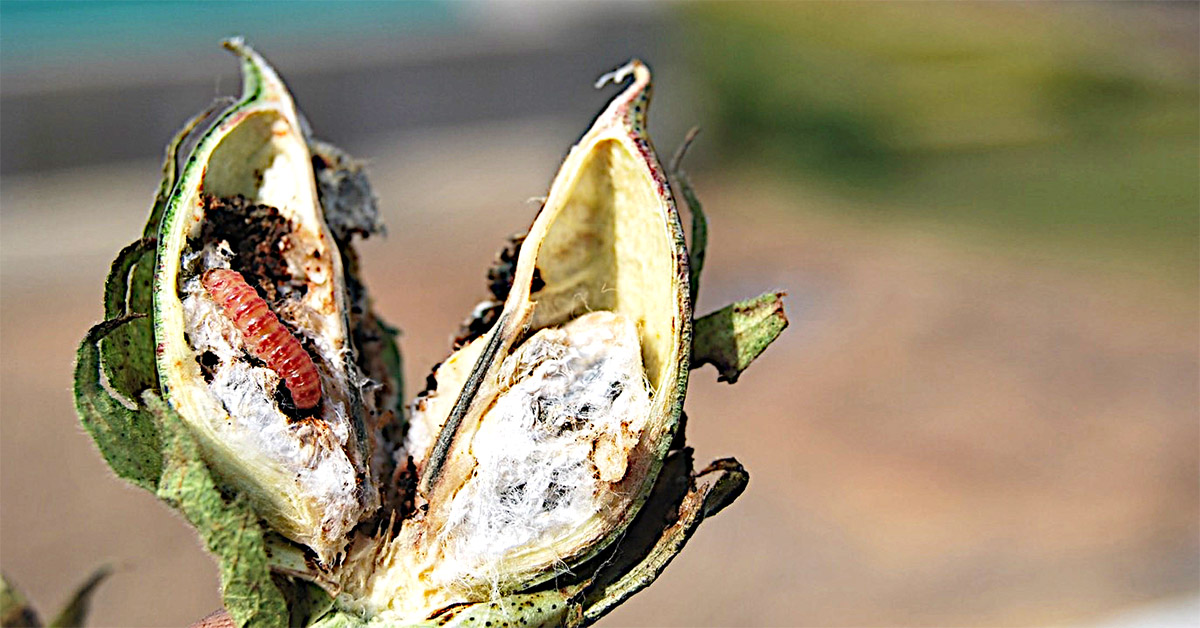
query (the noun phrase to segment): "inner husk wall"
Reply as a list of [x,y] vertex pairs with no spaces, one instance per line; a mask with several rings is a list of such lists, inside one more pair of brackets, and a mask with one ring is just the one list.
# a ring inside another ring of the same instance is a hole
[[[200,185],[183,202],[172,228],[185,230],[174,240],[186,250],[189,240],[202,248],[181,252],[178,302],[163,301],[164,313],[178,306],[193,354],[173,362],[178,377],[171,386],[171,397],[197,431],[213,464],[223,476],[253,498],[257,509],[278,531],[313,548],[326,561],[342,548],[347,534],[373,499],[359,489],[357,467],[362,466],[351,443],[354,374],[346,368],[346,329],[340,301],[338,257],[322,227],[306,144],[281,113],[267,109],[242,118],[212,150]],[[275,207],[292,222],[283,254],[292,278],[305,287],[298,298],[272,303],[273,309],[301,337],[321,372],[323,399],[316,421],[294,421],[280,412],[274,398],[277,375],[245,356],[236,332],[198,286],[197,276],[208,268],[229,266],[216,251],[220,242],[196,243],[205,223],[203,195],[227,197],[235,195]],[[196,361],[206,350],[223,357],[211,374],[215,385],[210,385]]]
[[[604,139],[592,146],[538,249],[524,248],[522,254],[537,251],[536,290],[529,297],[536,305],[530,337],[504,360],[511,360],[543,332],[566,332],[590,311],[619,317],[630,331],[636,366],[626,365],[626,372],[635,376],[648,401],[632,415],[644,421],[656,421],[670,412],[671,394],[659,394],[661,386],[674,393],[679,354],[678,340],[682,327],[674,250],[666,222],[666,208],[652,177],[621,141]],[[546,510],[523,505],[528,521],[520,522],[521,509],[510,509],[495,518],[506,526],[465,528],[462,522],[510,505],[513,483],[495,482],[488,491],[479,491],[480,468],[455,495],[449,523],[437,536],[439,559],[429,558],[426,567],[412,567],[426,581],[420,587],[437,599],[480,600],[503,591],[496,586],[534,577],[534,568],[556,573],[565,567],[562,558],[589,554],[588,547],[604,540],[611,525],[626,517],[625,508],[640,489],[641,478],[628,477],[627,471],[644,476],[650,465],[645,460],[629,466],[630,457],[649,454],[657,448],[640,441],[645,425],[629,430],[636,435],[605,451],[595,446],[572,462],[578,467],[589,465],[594,480],[590,497],[571,502],[576,509],[567,533],[552,532],[549,526],[515,544],[495,536],[517,524],[531,525]],[[543,462],[536,446],[517,446],[495,426],[494,408],[505,404],[502,396],[483,417],[470,449],[478,464],[485,464],[493,439],[505,444],[504,466],[512,468],[537,467]],[[458,353],[439,369],[437,390],[428,405],[431,417],[414,411],[413,422],[423,427],[422,449],[432,442],[462,385],[467,371],[455,366]],[[388,600],[386,591],[404,577],[393,573],[376,582],[376,600],[399,610],[407,604],[399,599]],[[459,351],[463,354],[476,353],[488,339],[486,335]],[[547,493],[525,489],[518,493],[545,504]],[[611,466],[601,482],[598,457]],[[458,594],[433,593],[439,586],[458,590]],[[425,451],[412,453],[420,462]]]

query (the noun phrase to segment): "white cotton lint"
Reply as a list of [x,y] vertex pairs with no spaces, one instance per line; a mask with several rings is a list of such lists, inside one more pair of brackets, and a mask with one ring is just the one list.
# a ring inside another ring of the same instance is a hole
[[447,582],[485,573],[511,553],[530,546],[545,546],[573,531],[598,511],[598,497],[625,474],[629,452],[634,448],[649,417],[650,395],[643,371],[640,342],[635,324],[622,314],[604,311],[586,314],[558,328],[540,330],[503,361],[499,377],[500,392],[472,440],[470,452],[477,462],[473,475],[454,496],[447,522],[440,535],[447,560],[439,566],[437,579]]
[[[311,512],[321,520],[310,522],[316,528],[313,533],[323,537],[325,529],[340,536],[356,524],[361,509],[357,492],[356,471],[346,452],[350,419],[346,394],[348,384],[344,370],[326,366],[341,364],[341,358],[326,337],[313,338],[324,393],[319,417],[325,425],[320,429],[311,422],[293,421],[276,404],[275,393],[281,379],[272,369],[247,359],[241,333],[207,292],[199,279],[205,269],[228,268],[231,253],[224,242],[184,256],[184,267],[196,270],[180,287],[188,341],[198,357],[208,352],[216,356],[207,388],[229,414],[229,420],[214,424],[223,447],[248,464],[293,485],[279,488],[282,494],[303,496],[315,502]],[[340,547],[344,540],[328,535]]]

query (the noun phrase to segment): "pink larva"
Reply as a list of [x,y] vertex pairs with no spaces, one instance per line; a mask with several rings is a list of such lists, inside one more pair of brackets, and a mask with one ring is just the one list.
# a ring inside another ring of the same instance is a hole
[[295,406],[302,410],[314,408],[321,399],[320,377],[312,359],[299,342],[278,319],[265,302],[238,272],[228,269],[210,269],[201,276],[204,287],[241,333],[249,351],[279,375],[290,392]]

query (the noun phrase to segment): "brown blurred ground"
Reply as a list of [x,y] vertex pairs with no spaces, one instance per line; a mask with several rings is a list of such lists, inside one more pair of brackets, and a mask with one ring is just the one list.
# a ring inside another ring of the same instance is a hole
[[[711,369],[694,372],[687,427],[699,461],[734,454],[752,471],[750,489],[735,505],[707,524],[658,582],[611,616],[605,625],[1017,625],[1088,622],[1149,601],[1197,592],[1198,337],[1196,295],[1147,275],[1026,252],[1003,253],[921,229],[842,220],[835,202],[749,175],[698,173],[694,177],[710,214],[712,237],[700,311],[770,289],[787,288],[792,326],[735,387],[717,383]],[[138,162],[57,174],[16,176],[2,181],[0,413],[0,563],[34,600],[49,610],[98,563],[112,561],[119,571],[97,594],[94,625],[184,625],[218,607],[216,572],[185,524],[152,498],[113,479],[75,419],[69,393],[73,347],[100,314],[100,286],[113,253],[137,233],[156,182],[157,164]],[[536,207],[521,200],[543,194],[559,159],[582,125],[545,121],[386,138],[365,153],[388,219],[390,237],[363,247],[368,278],[382,313],[402,327],[409,389],[444,355],[455,326],[484,292],[483,271],[505,235],[526,227]]]

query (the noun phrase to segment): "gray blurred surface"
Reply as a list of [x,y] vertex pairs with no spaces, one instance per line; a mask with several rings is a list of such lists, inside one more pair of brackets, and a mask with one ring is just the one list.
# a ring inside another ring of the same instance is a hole
[[[351,150],[381,134],[439,126],[555,115],[582,120],[595,113],[598,100],[581,85],[636,55],[663,67],[678,62],[676,36],[655,6],[601,5],[565,10],[548,5],[503,5],[475,4],[441,6],[444,15],[423,26],[404,23],[405,11],[379,18],[396,21],[394,36],[334,32],[283,37],[265,24],[243,30],[218,21],[208,28],[208,38],[191,33],[176,45],[155,50],[153,55],[139,54],[136,45],[110,47],[76,57],[32,60],[10,49],[0,85],[0,124],[6,136],[0,146],[0,174],[63,168],[158,156],[164,140],[203,104],[219,95],[235,93],[240,83],[235,59],[218,48],[219,40],[234,34],[243,35],[278,67],[314,128]],[[668,79],[662,86],[669,87],[679,79]]]

